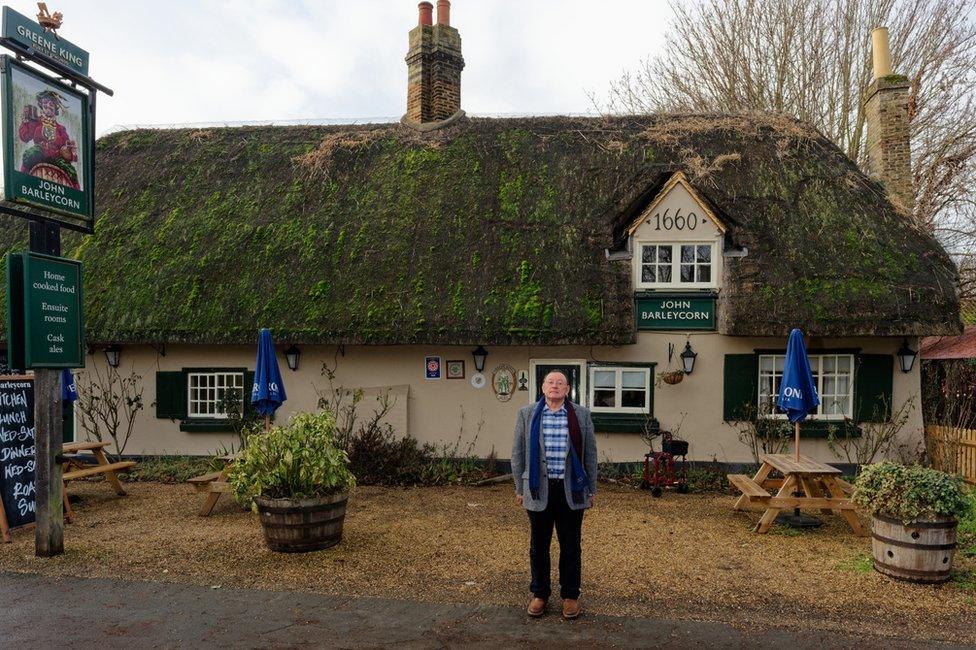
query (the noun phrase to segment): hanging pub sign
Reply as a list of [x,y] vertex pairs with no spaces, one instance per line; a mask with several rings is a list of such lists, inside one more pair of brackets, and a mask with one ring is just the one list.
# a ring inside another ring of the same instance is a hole
[[[59,36],[53,31],[4,5],[2,16],[2,37],[22,47],[32,50],[35,55],[66,67],[81,75],[88,75],[89,61],[89,53]],[[61,12],[56,12],[52,15],[46,15],[46,21],[49,25],[60,24]]]
[[84,367],[81,263],[73,260],[30,252],[7,254],[8,335],[8,352],[11,366],[28,369],[49,368],[71,368]]
[[92,170],[93,151],[88,97],[4,55],[0,60],[2,71],[2,84],[4,200],[66,215],[91,223],[93,215]]
[[638,294],[635,298],[636,324],[638,330],[716,330],[716,312],[715,307],[716,299],[715,295],[670,295],[666,294],[658,295]]

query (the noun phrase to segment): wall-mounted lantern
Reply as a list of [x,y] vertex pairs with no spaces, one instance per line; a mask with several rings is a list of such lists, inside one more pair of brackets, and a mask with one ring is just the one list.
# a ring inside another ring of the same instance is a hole
[[108,365],[113,368],[118,368],[120,364],[121,346],[115,344],[111,344],[105,348],[104,351]]
[[690,341],[686,341],[686,346],[684,350],[680,355],[683,368],[685,374],[691,374],[693,371],[697,354],[692,349],[690,345]]
[[293,343],[284,353],[286,358],[286,362],[290,370],[297,371],[299,364],[301,352]]
[[907,338],[905,338],[902,345],[897,352],[897,354],[902,372],[907,373],[911,372],[912,369],[917,356],[917,352],[909,347]]
[[478,348],[472,351],[472,356],[473,354],[475,368],[478,373],[484,372],[486,361],[488,354],[487,350],[483,346],[479,345]]

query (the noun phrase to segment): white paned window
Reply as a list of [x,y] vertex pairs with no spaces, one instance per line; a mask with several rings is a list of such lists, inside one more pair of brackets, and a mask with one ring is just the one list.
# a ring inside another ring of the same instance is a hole
[[[809,417],[817,419],[832,419],[836,420],[853,417],[853,384],[854,362],[853,355],[845,354],[835,355],[808,355],[811,370],[821,403]],[[786,417],[776,406],[785,360],[785,355],[759,355],[759,385],[758,408],[760,414],[770,414],[774,417]]]
[[639,253],[640,265],[637,284],[638,288],[710,288],[716,286],[715,274],[715,243],[703,242],[690,242],[686,243],[639,243]]
[[589,401],[592,412],[637,413],[648,413],[650,405],[650,385],[651,373],[649,368],[599,366],[590,368],[589,381]]
[[672,245],[643,245],[641,252],[641,284],[671,283],[672,277]]
[[188,376],[188,417],[193,418],[209,418],[226,419],[228,415],[225,410],[227,395],[228,391],[236,391],[236,400],[239,409],[243,409],[243,393],[244,375],[240,372],[190,372]]

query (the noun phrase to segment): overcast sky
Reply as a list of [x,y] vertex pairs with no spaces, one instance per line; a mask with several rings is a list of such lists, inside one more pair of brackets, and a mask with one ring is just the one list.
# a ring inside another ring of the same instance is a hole
[[[170,0],[165,3],[119,2],[115,0],[48,0],[48,9],[65,14],[61,36],[91,52],[91,76],[116,91],[114,98],[99,98],[97,133],[118,125],[385,117],[399,117],[405,111],[407,33],[417,23],[417,0]],[[605,96],[609,82],[656,50],[672,14],[665,0],[453,0],[452,23],[461,33],[466,67],[462,76],[462,108],[473,114],[521,113],[538,114],[584,113],[593,109],[587,91]],[[8,0],[10,7],[33,18],[36,2]]]

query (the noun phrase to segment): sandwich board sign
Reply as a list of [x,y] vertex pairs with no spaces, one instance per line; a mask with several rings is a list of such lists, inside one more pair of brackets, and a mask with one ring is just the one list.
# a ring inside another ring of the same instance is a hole
[[30,526],[35,522],[36,503],[35,480],[35,441],[33,380],[28,376],[9,376],[0,376],[0,535],[5,542],[11,541],[10,530]]

